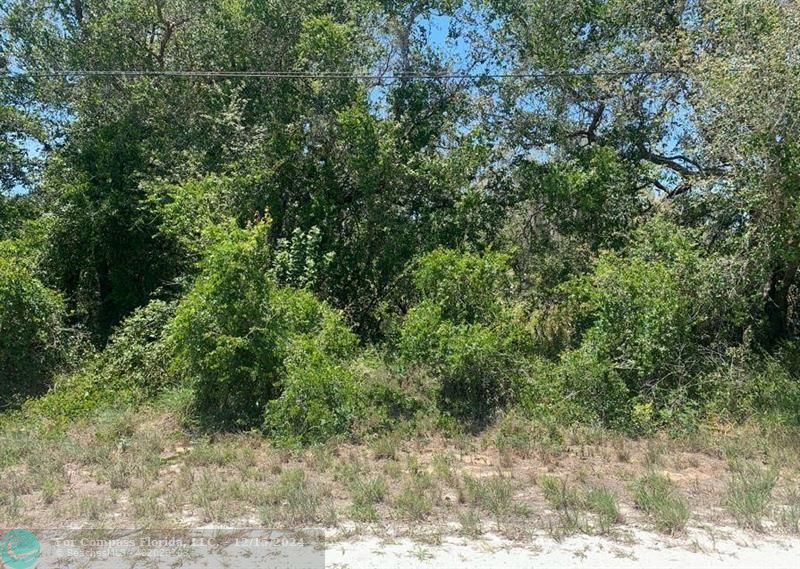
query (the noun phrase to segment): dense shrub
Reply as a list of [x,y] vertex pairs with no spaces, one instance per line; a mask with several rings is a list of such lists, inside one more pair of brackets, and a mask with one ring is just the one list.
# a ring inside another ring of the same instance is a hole
[[[173,245],[159,233],[153,223],[157,217],[144,201],[142,192],[137,185],[129,186],[104,169],[81,180],[77,173],[70,173],[70,182],[65,182],[51,206],[53,210],[40,251],[42,267],[50,284],[64,293],[72,322],[79,322],[90,331],[97,346],[102,346],[125,317],[138,307],[145,305],[161,286],[175,278],[178,265]],[[136,153],[137,145],[126,145],[122,148],[101,144],[97,147],[87,148],[81,157],[100,168],[108,166],[123,178],[128,153]]]
[[292,232],[291,239],[279,239],[276,245],[273,261],[272,270],[277,282],[283,285],[309,289],[313,290],[319,286],[334,256],[332,252],[325,253],[321,252],[321,234],[318,227],[312,226],[306,233],[298,228]]
[[[356,339],[343,322],[339,314],[316,299],[311,293],[277,286],[268,270],[267,222],[261,222],[248,229],[241,229],[230,223],[212,228],[211,243],[200,265],[200,273],[192,288],[179,305],[169,331],[169,340],[173,350],[174,371],[184,374],[194,385],[198,413],[202,421],[210,425],[226,428],[250,428],[262,425],[267,402],[280,396],[282,383],[287,377],[286,361],[295,342],[304,339],[314,344],[321,353],[334,359],[349,356],[356,344]],[[302,369],[301,362],[294,362],[295,369]]]
[[104,350],[91,356],[78,371],[61,375],[46,396],[28,405],[28,409],[32,412],[43,414],[52,419],[68,419],[88,413],[103,405],[126,403],[138,403],[152,398],[169,386],[175,384],[178,379],[169,371],[169,352],[165,340],[165,329],[175,310],[175,302],[155,300],[138,309],[125,319],[113,334]]
[[457,323],[471,323],[493,319],[499,316],[504,304],[504,300],[513,293],[511,273],[508,263],[511,256],[504,253],[492,252],[481,255],[446,249],[438,249],[420,257],[415,261],[412,280],[418,298],[428,301],[442,311],[441,317]]
[[267,403],[264,425],[265,431],[274,438],[287,444],[305,444],[322,442],[337,436],[347,436],[354,422],[364,413],[364,393],[352,372],[321,350],[311,338],[293,342],[286,360],[281,396]]
[[55,366],[63,363],[65,352],[63,323],[65,315],[64,302],[58,293],[46,287],[35,275],[24,259],[20,257],[11,243],[0,242],[0,404],[4,405],[22,396],[30,395],[45,388]]
[[441,318],[439,309],[426,303],[411,310],[405,321],[400,342],[401,354],[410,362],[430,368],[440,383],[439,403],[444,410],[458,417],[475,420],[488,419],[494,411],[512,399],[512,387],[522,365],[525,352],[520,352],[524,339],[519,336],[520,329],[512,325],[456,324]]
[[530,338],[512,304],[505,300],[504,293],[509,292],[511,284],[506,255],[490,253],[483,256],[453,251],[437,250],[418,259],[412,279],[420,302],[407,313],[399,331],[397,345],[400,356],[407,364],[428,367],[439,382],[439,403],[443,410],[457,417],[475,422],[487,421],[495,411],[513,398],[513,386],[520,374],[530,347]]
[[794,341],[783,345],[772,354],[756,353],[742,347],[732,348],[714,358],[715,366],[698,380],[715,387],[713,394],[706,406],[705,412],[712,420],[733,421],[745,421],[756,417],[772,424],[800,425],[800,350],[800,346]]
[[731,275],[724,272],[719,259],[710,261],[701,254],[692,233],[656,218],[636,232],[630,245],[621,253],[603,253],[597,259],[590,274],[570,280],[561,289],[568,294],[567,309],[578,345],[561,353],[559,370],[567,388],[602,421],[619,427],[650,428],[675,421],[677,412],[692,416],[700,402],[710,397],[716,388],[713,383],[701,381],[701,377],[713,364],[708,355],[725,349],[729,342],[741,337],[747,314],[747,302],[743,300],[720,307],[718,302],[736,288]]

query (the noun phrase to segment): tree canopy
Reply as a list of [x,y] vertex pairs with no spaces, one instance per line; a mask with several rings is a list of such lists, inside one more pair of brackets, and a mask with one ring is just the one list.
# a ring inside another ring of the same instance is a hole
[[[557,412],[635,429],[670,423],[676,414],[741,414],[736,393],[761,393],[764,365],[778,365],[796,393],[800,314],[800,5],[783,0],[355,0],[58,0],[7,0],[0,9],[0,244],[0,369],[11,402],[83,365],[104,370],[103,351],[115,349],[149,305],[173,307],[148,334],[164,361],[156,373],[195,385],[201,410],[226,428],[259,426],[266,411],[269,432],[303,429],[296,440],[313,438],[291,401],[337,394],[315,408],[325,434],[350,427],[351,419],[325,409],[342,404],[353,416],[380,398],[354,368],[358,350],[376,350],[393,373],[422,381],[402,397],[423,397],[423,375],[438,386],[432,400],[446,415],[479,423],[506,405],[520,404],[532,413]],[[734,367],[753,377],[744,383],[723,376]],[[784,399],[780,412],[797,422],[798,409]],[[349,350],[328,349],[340,340]]]

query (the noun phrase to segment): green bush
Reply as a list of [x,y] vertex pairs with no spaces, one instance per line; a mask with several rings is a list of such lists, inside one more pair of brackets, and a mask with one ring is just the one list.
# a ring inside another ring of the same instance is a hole
[[797,342],[788,342],[771,354],[758,354],[741,347],[732,348],[716,360],[714,368],[698,380],[715,387],[704,411],[713,418],[728,421],[744,421],[757,417],[767,424],[800,426],[800,368],[797,364],[800,351]]
[[174,369],[188,378],[194,386],[197,412],[202,422],[210,426],[226,428],[252,428],[262,424],[268,402],[281,396],[281,385],[287,379],[286,363],[293,345],[302,338],[313,343],[322,353],[334,359],[349,356],[356,346],[356,340],[337,312],[315,299],[310,292],[277,287],[268,269],[267,222],[260,222],[249,229],[241,229],[231,222],[210,229],[209,246],[200,264],[200,272],[192,288],[179,305],[169,331],[169,341],[172,348]]
[[290,239],[283,238],[278,240],[273,258],[273,265],[272,269],[276,280],[279,284],[301,288],[315,289],[323,278],[334,256],[332,252],[325,253],[321,252],[321,234],[318,227],[313,226],[305,233],[299,228],[295,228]]
[[568,281],[561,289],[568,296],[566,313],[572,318],[578,347],[562,352],[560,370],[567,390],[575,394],[594,416],[613,426],[648,430],[663,424],[674,424],[678,413],[683,413],[687,423],[692,421],[693,408],[686,404],[707,398],[712,387],[698,380],[710,364],[706,354],[725,346],[741,324],[739,312],[735,306],[727,317],[716,307],[719,290],[725,287],[725,278],[716,273],[716,265],[707,261],[698,251],[691,233],[657,219],[637,231],[634,241],[621,253],[604,253],[599,256],[591,273]]
[[471,323],[496,318],[502,310],[504,297],[509,297],[513,291],[509,263],[510,255],[492,252],[481,255],[447,249],[438,249],[416,260],[412,280],[417,296],[430,302],[442,310],[441,317],[454,322]]
[[80,369],[73,373],[66,373],[58,378],[50,391],[43,397],[27,404],[28,412],[43,415],[53,420],[70,419],[91,412],[104,405],[141,402],[152,398],[178,380],[169,370],[170,355],[165,340],[165,329],[175,310],[175,302],[153,300],[127,317],[113,334],[104,350],[89,358]]
[[507,256],[493,253],[483,256],[446,250],[437,250],[418,259],[412,279],[420,302],[411,308],[400,326],[397,342],[399,356],[408,366],[422,366],[430,369],[439,384],[439,405],[446,412],[456,417],[475,422],[483,422],[491,418],[494,412],[513,399],[513,386],[519,377],[529,351],[530,337],[513,305],[503,299],[511,287]]
[[286,360],[281,396],[267,403],[264,425],[265,432],[281,442],[288,444],[308,444],[322,442],[334,437],[348,434],[354,422],[364,412],[364,394],[354,375],[315,345],[314,340],[304,339],[294,343]]
[[108,345],[99,358],[98,375],[105,376],[109,385],[120,382],[137,391],[137,398],[148,398],[154,396],[176,380],[169,372],[169,353],[164,339],[166,327],[175,313],[176,303],[159,300],[153,300],[127,317],[113,335]]
[[391,354],[381,353],[374,349],[369,348],[360,352],[356,358],[350,362],[349,367],[363,391],[363,397],[367,411],[359,417],[357,423],[353,427],[353,435],[360,436],[393,430],[402,422],[412,422],[418,418],[426,418],[431,416],[431,410],[436,407],[437,392],[429,375],[422,368],[404,369],[391,359]]
[[655,261],[648,263],[635,258],[621,258],[611,253],[600,258],[588,280],[577,287],[585,302],[584,310],[591,322],[583,337],[583,343],[592,345],[592,349],[599,357],[607,359],[635,393],[662,386],[664,381],[677,381],[685,374],[682,368],[694,354],[696,347],[691,331],[692,321],[691,299],[682,288],[678,274],[663,262]]
[[63,362],[65,355],[65,335],[63,330],[65,314],[63,298],[56,292],[46,287],[34,274],[23,259],[18,256],[10,245],[0,242],[0,391],[0,405],[6,405],[20,398],[44,390],[55,366]]

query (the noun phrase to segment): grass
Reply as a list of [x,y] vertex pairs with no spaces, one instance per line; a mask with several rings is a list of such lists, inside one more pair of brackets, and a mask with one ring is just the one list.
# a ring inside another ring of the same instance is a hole
[[[146,526],[151,526],[160,523],[162,523],[167,513],[166,507],[160,501],[160,497],[157,492],[141,491],[140,495],[133,496],[132,504],[134,515],[138,522]],[[207,521],[214,521],[210,519]]]
[[278,481],[272,488],[267,497],[267,504],[280,514],[280,519],[290,525],[310,523],[320,520],[320,511],[323,500],[322,489],[308,479],[305,470],[298,468],[293,468],[283,472]]
[[[550,475],[546,475],[539,478],[538,482],[546,500],[558,514],[561,521],[561,533],[570,533],[595,529],[603,534],[608,533],[613,526],[623,521],[619,508],[617,497],[612,491],[602,486],[585,488],[579,488],[571,486],[561,478]],[[596,528],[590,528],[587,521],[581,517],[581,512],[588,512],[594,515],[596,522]]]
[[207,472],[203,472],[195,483],[193,501],[200,509],[202,516],[202,520],[207,523],[221,521],[224,516],[223,510],[224,506],[218,502],[219,491],[219,486],[217,478]]
[[432,462],[432,467],[434,475],[440,480],[448,484],[453,485],[457,483],[457,473],[454,467],[456,463],[456,459],[451,453],[438,453],[434,455]]
[[436,499],[437,488],[432,477],[413,462],[410,466],[411,476],[394,500],[394,507],[400,514],[402,518],[413,521],[425,520],[433,512]]
[[379,515],[375,506],[385,501],[387,494],[387,487],[385,479],[379,475],[370,476],[360,473],[356,473],[350,480],[348,486],[351,495],[352,505],[350,509],[351,516],[355,521],[370,522],[375,522],[379,520]]
[[603,487],[590,488],[586,496],[585,501],[587,509],[592,512],[597,516],[599,530],[603,533],[608,533],[613,526],[622,523],[624,520],[620,512],[617,497],[611,490]]
[[771,500],[777,477],[773,471],[767,470],[751,463],[735,464],[732,469],[732,473],[724,503],[740,526],[758,531],[763,531],[763,521]]
[[375,459],[380,459],[397,460],[402,440],[399,434],[393,432],[373,440],[371,447]]
[[551,519],[548,526],[548,531],[556,540],[577,532],[586,530],[586,525],[581,516],[581,511],[584,506],[584,500],[580,493],[569,485],[561,478],[551,475],[546,475],[539,478],[538,483],[547,501],[556,512],[557,516],[556,523]]
[[415,483],[410,483],[405,486],[399,495],[395,498],[394,505],[404,518],[414,521],[419,521],[428,517],[433,512],[433,504],[431,499],[427,496],[425,492],[421,492]]
[[782,528],[791,533],[800,534],[800,488],[796,489],[791,489],[787,492],[786,503],[780,512],[779,521]]
[[633,491],[635,504],[642,510],[652,517],[658,530],[675,535],[683,531],[689,519],[690,513],[687,501],[678,493],[670,479],[661,473],[650,472],[640,477],[634,484]]
[[42,502],[46,505],[52,504],[62,492],[62,484],[53,480],[49,479],[44,481],[43,481],[40,489]]
[[354,505],[367,505],[380,503],[384,501],[387,493],[387,489],[385,480],[379,476],[369,477],[359,478],[353,482],[350,488],[352,495]]
[[468,510],[461,512],[458,517],[459,525],[459,532],[462,536],[474,539],[476,539],[482,535],[483,531],[480,515],[473,509],[468,509]]
[[555,510],[568,510],[580,508],[583,504],[583,500],[578,491],[572,488],[563,480],[556,476],[546,475],[539,478],[538,482],[545,498]]
[[22,477],[16,474],[12,474],[0,480],[0,507],[5,515],[6,520],[16,520],[22,515],[24,507],[23,496],[30,492],[31,488]]
[[78,502],[76,514],[82,519],[89,521],[95,522],[100,520],[104,512],[107,511],[109,505],[107,501],[100,497],[90,496],[83,496]]
[[519,513],[519,508],[515,508],[514,497],[514,485],[511,479],[500,476],[487,477],[482,479],[478,479],[466,476],[464,480],[466,499],[467,503],[483,509],[494,516],[497,521],[507,518],[513,513]]
[[[401,452],[403,439],[393,432],[364,445],[340,444],[293,450],[274,447],[263,437],[252,433],[205,435],[186,432],[175,415],[145,407],[139,412],[109,412],[53,432],[42,426],[33,431],[18,423],[0,427],[0,469],[0,521],[12,525],[24,520],[29,526],[46,520],[151,527],[160,523],[178,523],[187,515],[203,524],[246,524],[259,519],[264,526],[338,525],[339,518],[381,527],[393,520],[415,536],[452,531],[469,538],[478,538],[490,523],[497,534],[524,540],[544,529],[557,538],[577,532],[608,534],[623,522],[619,499],[634,503],[661,532],[681,533],[689,518],[689,507],[680,492],[690,490],[690,477],[671,479],[654,471],[718,470],[726,457],[731,471],[730,485],[712,484],[707,502],[723,504],[742,526],[764,530],[764,520],[775,521],[767,528],[800,534],[800,492],[778,483],[771,470],[752,466],[763,461],[781,468],[782,482],[800,479],[800,462],[793,454],[800,446],[790,435],[770,430],[756,443],[755,430],[694,438],[688,442],[660,439],[633,440],[601,429],[549,429],[516,416],[479,434],[460,433],[450,438],[438,430],[414,441]],[[610,490],[629,483],[630,495]],[[710,512],[697,510],[698,521],[706,519]],[[539,491],[530,491],[529,480],[535,479]]]

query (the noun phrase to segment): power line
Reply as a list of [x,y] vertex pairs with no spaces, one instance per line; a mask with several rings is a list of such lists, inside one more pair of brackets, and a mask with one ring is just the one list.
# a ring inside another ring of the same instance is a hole
[[256,71],[175,70],[171,71],[143,70],[53,70],[4,73],[5,78],[71,77],[76,78],[137,77],[212,78],[254,78],[277,79],[344,80],[387,82],[412,79],[431,80],[535,79],[603,76],[601,77],[648,76],[658,75],[665,76],[682,75],[686,73],[677,69],[639,69],[633,70],[588,71],[568,70],[544,72],[514,73],[470,73],[450,72],[446,73],[362,74],[339,71],[323,72],[287,71]]

